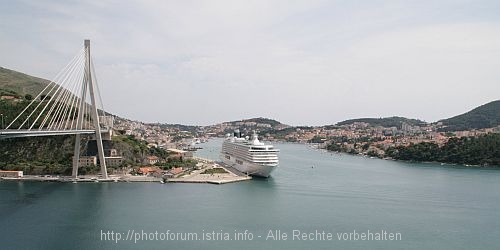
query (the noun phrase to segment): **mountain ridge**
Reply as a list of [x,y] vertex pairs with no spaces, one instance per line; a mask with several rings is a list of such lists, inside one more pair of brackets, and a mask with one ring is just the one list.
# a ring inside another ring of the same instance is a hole
[[0,67],[0,95],[13,95],[17,97],[21,97],[28,94],[34,96],[38,94],[47,86],[50,81],[45,79],[33,76],[20,72],[2,67]]
[[479,106],[469,111],[459,115],[450,118],[439,120],[443,125],[443,126],[440,130],[444,132],[451,131],[455,131],[477,129],[488,128],[498,126],[500,125],[500,100],[495,100]]
[[345,120],[337,123],[336,125],[339,126],[352,124],[356,122],[362,122],[370,124],[372,126],[393,127],[398,127],[400,128],[403,123],[407,123],[411,125],[419,125],[426,124],[426,122],[417,119],[405,118],[407,117],[391,116],[393,117],[375,118],[360,118]]

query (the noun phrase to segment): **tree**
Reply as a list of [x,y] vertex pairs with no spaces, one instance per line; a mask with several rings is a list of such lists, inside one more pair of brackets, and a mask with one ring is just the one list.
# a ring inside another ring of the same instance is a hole
[[41,95],[40,98],[41,101],[45,101],[44,100],[48,101],[52,98],[51,97],[50,95]]
[[458,138],[454,137],[449,139],[447,143],[441,147],[434,143],[424,142],[407,146],[399,146],[395,148],[391,148],[386,151],[386,155],[400,160],[421,161],[432,161],[452,163],[478,165],[491,165],[500,166],[500,134],[488,134],[477,137],[466,137]]
[[26,94],[25,97],[25,99],[29,101],[32,100],[33,100],[33,96],[29,94]]

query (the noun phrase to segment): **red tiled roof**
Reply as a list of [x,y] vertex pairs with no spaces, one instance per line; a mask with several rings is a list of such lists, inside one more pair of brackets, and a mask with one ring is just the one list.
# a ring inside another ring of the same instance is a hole
[[182,167],[175,167],[177,168],[173,168],[170,170],[170,174],[171,173],[175,175],[183,172],[183,171]]

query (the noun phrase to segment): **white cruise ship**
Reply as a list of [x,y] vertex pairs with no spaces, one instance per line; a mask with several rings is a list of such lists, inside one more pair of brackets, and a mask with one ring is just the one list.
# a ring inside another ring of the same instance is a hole
[[233,136],[228,135],[222,144],[222,148],[220,158],[224,163],[246,174],[255,176],[268,177],[273,170],[277,168],[279,163],[278,156],[279,150],[274,148],[274,146],[265,144],[259,141],[257,136],[254,132],[251,142],[248,137],[242,138],[239,130],[236,130]]

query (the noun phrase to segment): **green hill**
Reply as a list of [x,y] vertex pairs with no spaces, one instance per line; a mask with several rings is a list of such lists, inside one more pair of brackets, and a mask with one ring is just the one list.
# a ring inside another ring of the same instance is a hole
[[[233,126],[247,127],[251,127],[260,125],[265,124],[269,125],[272,127],[278,126],[279,125],[283,125],[280,122],[272,119],[259,117],[257,118],[253,118],[240,120],[227,122]],[[256,124],[254,125],[243,125],[240,123],[252,123],[252,122]]]
[[415,125],[420,125],[425,124],[425,122],[417,119],[411,119],[403,117],[399,117],[395,116],[394,117],[380,118],[362,118],[346,120],[338,123],[336,124],[339,126],[352,124],[356,122],[362,122],[370,124],[372,126],[392,127],[396,127],[401,128],[402,123],[404,122],[414,126]]
[[[24,170],[26,174],[51,174],[70,175],[72,168],[72,159],[75,141],[74,136],[68,135],[56,136],[34,137],[16,138],[0,140],[0,170]],[[103,141],[105,148],[113,148],[118,150],[122,156],[124,160],[123,166],[134,166],[142,164],[143,155],[154,155],[164,159],[168,156],[167,152],[161,149],[153,148],[148,148],[146,142],[137,140],[131,136],[125,136],[119,135],[112,138],[112,141]],[[90,167],[80,168],[80,173],[98,173],[99,167]],[[88,137],[83,137],[82,151],[85,152],[88,146]]]
[[243,120],[243,122],[255,122],[259,124],[268,124],[274,127],[275,126],[280,125],[281,123],[275,120],[266,118],[258,117],[260,118],[254,118]]
[[442,131],[456,131],[476,129],[487,128],[494,127],[500,125],[500,100],[496,100],[478,107],[468,112],[448,119],[440,120],[443,124],[443,128],[439,129]]
[[23,96],[27,94],[34,96],[41,92],[43,89],[50,81],[40,78],[27,75],[23,73],[1,67],[0,68],[0,95],[14,95],[19,97]]
[[401,160],[421,162],[438,162],[490,166],[500,166],[500,134],[491,133],[477,137],[473,137],[451,138],[441,147],[435,143],[431,142],[424,142],[407,146],[398,146],[387,150],[387,155],[395,159]]

